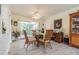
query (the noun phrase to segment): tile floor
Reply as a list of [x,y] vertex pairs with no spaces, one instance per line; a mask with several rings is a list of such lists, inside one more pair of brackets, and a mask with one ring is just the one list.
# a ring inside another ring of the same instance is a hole
[[10,50],[8,54],[11,55],[79,55],[79,49],[78,48],[72,47],[62,43],[58,43],[53,41],[51,42],[52,44],[53,49],[47,48],[45,50],[45,54],[44,52],[44,48],[42,44],[38,49],[36,46],[32,45],[29,46],[27,51],[25,46],[24,48],[24,40],[18,40],[16,41],[11,44],[11,46]]

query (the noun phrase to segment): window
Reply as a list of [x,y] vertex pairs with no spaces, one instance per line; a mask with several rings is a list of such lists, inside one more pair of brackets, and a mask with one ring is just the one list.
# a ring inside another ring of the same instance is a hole
[[23,33],[23,30],[27,30],[26,31],[28,35],[32,35],[32,30],[37,30],[38,28],[38,23],[34,22],[20,22],[21,33]]

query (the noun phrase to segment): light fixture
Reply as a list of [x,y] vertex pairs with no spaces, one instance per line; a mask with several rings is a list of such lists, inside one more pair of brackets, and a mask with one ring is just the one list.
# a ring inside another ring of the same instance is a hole
[[32,17],[32,19],[39,19],[40,17],[39,12],[37,10]]

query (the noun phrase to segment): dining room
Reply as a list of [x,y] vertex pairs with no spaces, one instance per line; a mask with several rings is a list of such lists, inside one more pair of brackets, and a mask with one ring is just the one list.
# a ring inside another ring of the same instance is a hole
[[[77,9],[79,9],[79,5],[77,4],[62,4],[64,5],[60,4],[14,4],[4,5],[6,4],[2,5],[4,4],[0,5],[2,6],[2,15],[1,13],[2,17],[2,27],[1,25],[2,30],[0,30],[1,31],[0,34],[2,31],[2,39],[6,40],[5,41],[5,42],[0,44],[4,45],[3,44],[6,46],[2,46],[5,48],[5,51],[3,50],[4,52],[6,51],[7,52],[3,54],[7,54],[12,55],[74,55],[72,54],[78,55],[79,53],[79,40],[78,36],[79,37],[77,33],[78,33],[79,29],[77,29],[79,25],[78,24],[78,20],[76,21],[74,20],[72,19],[79,19],[77,18],[79,17],[74,14],[78,14],[79,10]],[[72,20],[74,21],[72,22],[71,22]],[[72,25],[73,23],[73,27]],[[76,37],[76,41],[75,39]],[[3,42],[2,40],[1,42]],[[75,24],[74,22],[75,21]]]

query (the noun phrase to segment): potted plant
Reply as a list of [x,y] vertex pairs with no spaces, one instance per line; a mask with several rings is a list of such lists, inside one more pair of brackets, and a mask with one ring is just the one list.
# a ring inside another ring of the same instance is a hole
[[20,35],[20,32],[18,31],[13,31],[12,34],[15,38],[16,41]]

